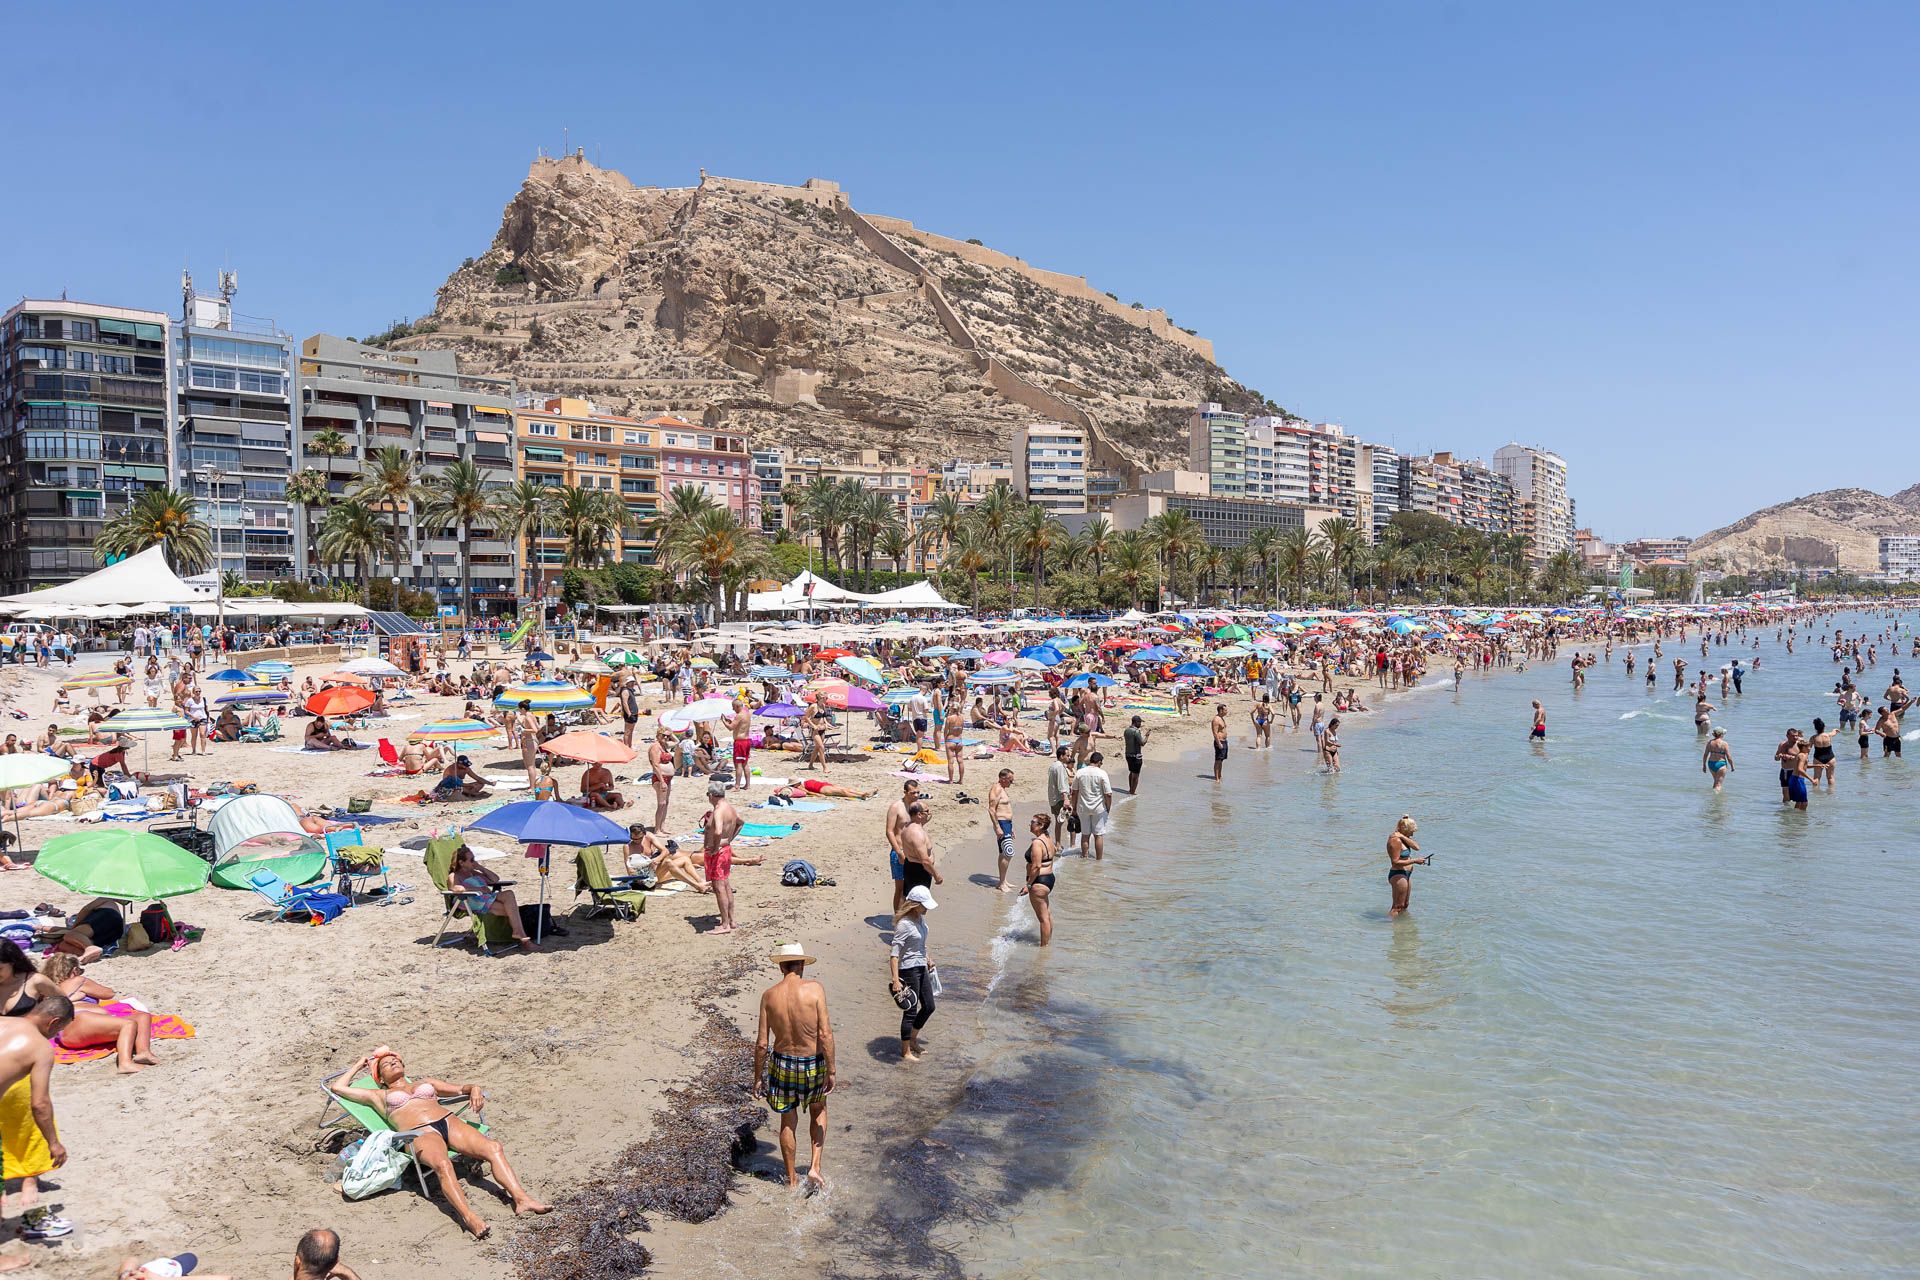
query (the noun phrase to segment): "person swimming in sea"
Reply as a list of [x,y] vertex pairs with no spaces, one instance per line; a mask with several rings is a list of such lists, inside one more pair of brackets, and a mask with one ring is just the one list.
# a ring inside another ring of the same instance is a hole
[[1717,792],[1721,790],[1725,775],[1731,773],[1734,768],[1732,753],[1725,739],[1725,729],[1714,728],[1703,752],[1702,771],[1709,773],[1712,779],[1712,789]]

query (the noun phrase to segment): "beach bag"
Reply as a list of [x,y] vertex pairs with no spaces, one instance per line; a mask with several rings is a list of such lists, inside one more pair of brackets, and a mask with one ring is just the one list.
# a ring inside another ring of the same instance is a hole
[[175,930],[170,912],[164,902],[154,902],[140,912],[138,927],[144,930],[150,945],[168,946],[173,942]]
[[781,883],[786,886],[797,887],[814,887],[818,880],[818,875],[811,863],[801,859],[796,859],[785,862],[781,875]]
[[344,1197],[350,1200],[361,1199],[398,1187],[408,1166],[408,1160],[400,1144],[399,1135],[391,1131],[381,1131],[367,1136],[351,1144],[340,1153],[342,1163],[341,1188]]
[[366,814],[370,812],[374,801],[370,795],[351,796],[347,807],[349,814]]
[[119,948],[124,953],[140,953],[150,948],[152,943],[144,928],[137,922],[126,930]]

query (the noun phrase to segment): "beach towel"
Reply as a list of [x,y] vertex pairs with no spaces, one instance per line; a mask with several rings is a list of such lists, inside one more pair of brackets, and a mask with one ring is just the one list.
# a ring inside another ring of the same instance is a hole
[[346,1199],[355,1200],[398,1187],[410,1163],[398,1134],[390,1129],[371,1133],[349,1145],[340,1155],[342,1165],[341,1190]]
[[[154,1039],[172,1039],[193,1038],[196,1033],[193,1026],[172,1015],[155,1013],[152,1022],[152,1035]],[[56,1063],[63,1064],[84,1062],[112,1056],[116,1048],[111,1044],[78,1049],[68,1049],[56,1039],[54,1043]],[[133,1005],[120,1002],[100,1006],[102,1011],[119,1016],[126,1016],[136,1011]]]
[[777,839],[796,834],[798,827],[790,824],[772,824],[748,822],[743,825],[739,833],[741,837],[752,839]]

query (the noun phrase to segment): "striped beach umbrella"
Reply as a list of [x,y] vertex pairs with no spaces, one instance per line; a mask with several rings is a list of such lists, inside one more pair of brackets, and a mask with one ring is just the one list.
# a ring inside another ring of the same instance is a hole
[[264,660],[245,668],[247,673],[262,682],[268,682],[293,674],[293,665],[287,662],[278,660]]
[[102,724],[109,731],[121,733],[141,733],[165,731],[187,730],[191,727],[187,720],[170,710],[158,708],[128,708],[108,717]]
[[500,732],[497,728],[483,721],[467,718],[428,721],[408,735],[409,741],[433,742],[440,741],[477,741],[494,737]]
[[577,709],[593,705],[594,697],[567,681],[548,680],[531,682],[507,688],[494,702],[495,706],[503,708],[517,708],[522,701],[528,702],[533,710],[541,712]]
[[278,702],[287,700],[290,696],[288,692],[269,685],[237,685],[212,700],[217,705],[237,704],[274,701]]
[[62,681],[59,687],[64,690],[89,689],[120,687],[131,683],[131,677],[108,671],[94,673],[73,677]]

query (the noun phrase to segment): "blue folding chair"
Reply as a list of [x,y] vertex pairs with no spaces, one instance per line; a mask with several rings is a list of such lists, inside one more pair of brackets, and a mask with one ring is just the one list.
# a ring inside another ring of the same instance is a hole
[[297,915],[306,916],[311,914],[310,898],[327,891],[323,888],[298,888],[291,886],[277,874],[264,868],[255,871],[246,878],[252,891],[267,901],[274,912],[272,919],[283,920]]
[[[350,898],[356,892],[364,896],[377,896],[383,904],[392,900],[393,894],[383,850],[366,843],[363,829],[357,826],[351,830],[328,831],[323,839],[334,873],[345,885]],[[371,887],[378,881],[378,889]]]

